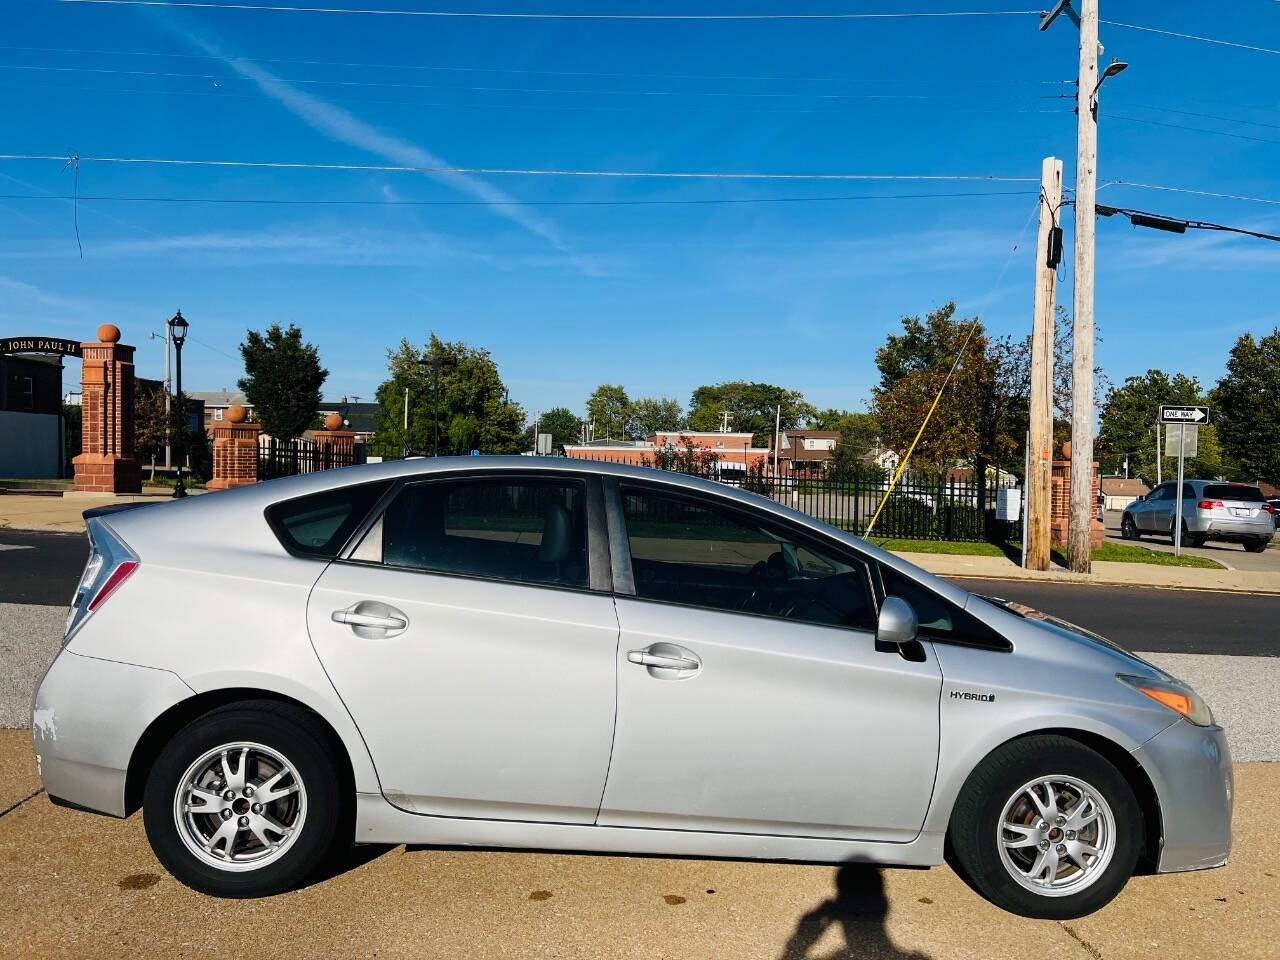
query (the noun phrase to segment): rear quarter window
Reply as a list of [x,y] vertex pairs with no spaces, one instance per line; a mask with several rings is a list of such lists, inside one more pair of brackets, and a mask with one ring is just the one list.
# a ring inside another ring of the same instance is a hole
[[266,511],[267,521],[282,545],[290,554],[327,559],[334,558],[371,510],[391,486],[392,480],[377,483],[361,484],[324,491],[273,504]]

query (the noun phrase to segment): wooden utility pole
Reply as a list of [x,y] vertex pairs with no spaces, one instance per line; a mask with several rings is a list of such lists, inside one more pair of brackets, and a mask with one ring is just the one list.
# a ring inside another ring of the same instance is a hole
[[1094,276],[1097,133],[1096,96],[1099,86],[1098,63],[1098,0],[1080,0],[1079,27],[1080,39],[1077,108],[1077,158],[1075,184],[1075,221],[1071,464],[1068,560],[1072,572],[1089,572],[1091,567],[1091,534],[1095,507],[1092,490],[1094,381]]
[[1030,416],[1027,459],[1028,469],[1025,485],[1027,498],[1025,520],[1027,526],[1025,566],[1029,569],[1048,570],[1050,563],[1052,476],[1054,349],[1054,323],[1056,268],[1061,252],[1061,231],[1056,220],[1061,200],[1063,162],[1053,156],[1043,159],[1034,294],[1034,313],[1030,377]]

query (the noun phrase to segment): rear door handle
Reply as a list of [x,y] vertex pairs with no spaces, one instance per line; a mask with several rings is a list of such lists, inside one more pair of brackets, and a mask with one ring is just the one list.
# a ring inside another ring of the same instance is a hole
[[355,635],[364,639],[383,639],[403,633],[409,625],[408,618],[400,611],[382,602],[370,600],[362,600],[347,608],[332,611],[331,620],[336,623],[346,625]]
[[628,651],[628,661],[636,664],[674,669],[688,670],[695,669],[700,665],[696,660],[682,657],[654,654],[641,650]]
[[400,617],[390,616],[381,616],[355,612],[351,610],[337,610],[332,612],[331,619],[335,622],[352,626],[369,627],[396,630],[404,629],[407,625],[407,620]]

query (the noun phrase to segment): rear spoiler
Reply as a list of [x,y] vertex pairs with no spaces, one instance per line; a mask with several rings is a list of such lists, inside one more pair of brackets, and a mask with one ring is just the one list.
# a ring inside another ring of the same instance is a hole
[[82,515],[85,521],[106,516],[149,505],[155,501],[133,501],[117,504],[113,504],[95,507],[85,510]]

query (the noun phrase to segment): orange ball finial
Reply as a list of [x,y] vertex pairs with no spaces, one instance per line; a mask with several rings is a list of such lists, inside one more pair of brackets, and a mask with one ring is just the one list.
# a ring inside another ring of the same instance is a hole
[[243,405],[237,404],[233,404],[227,408],[225,416],[226,420],[233,424],[239,424],[245,422],[247,415],[247,410]]
[[334,412],[327,415],[324,420],[324,428],[329,431],[336,431],[341,429],[343,425],[343,417],[338,412]]
[[115,343],[119,341],[121,333],[117,325],[106,323],[99,326],[97,330],[97,336],[100,343]]

